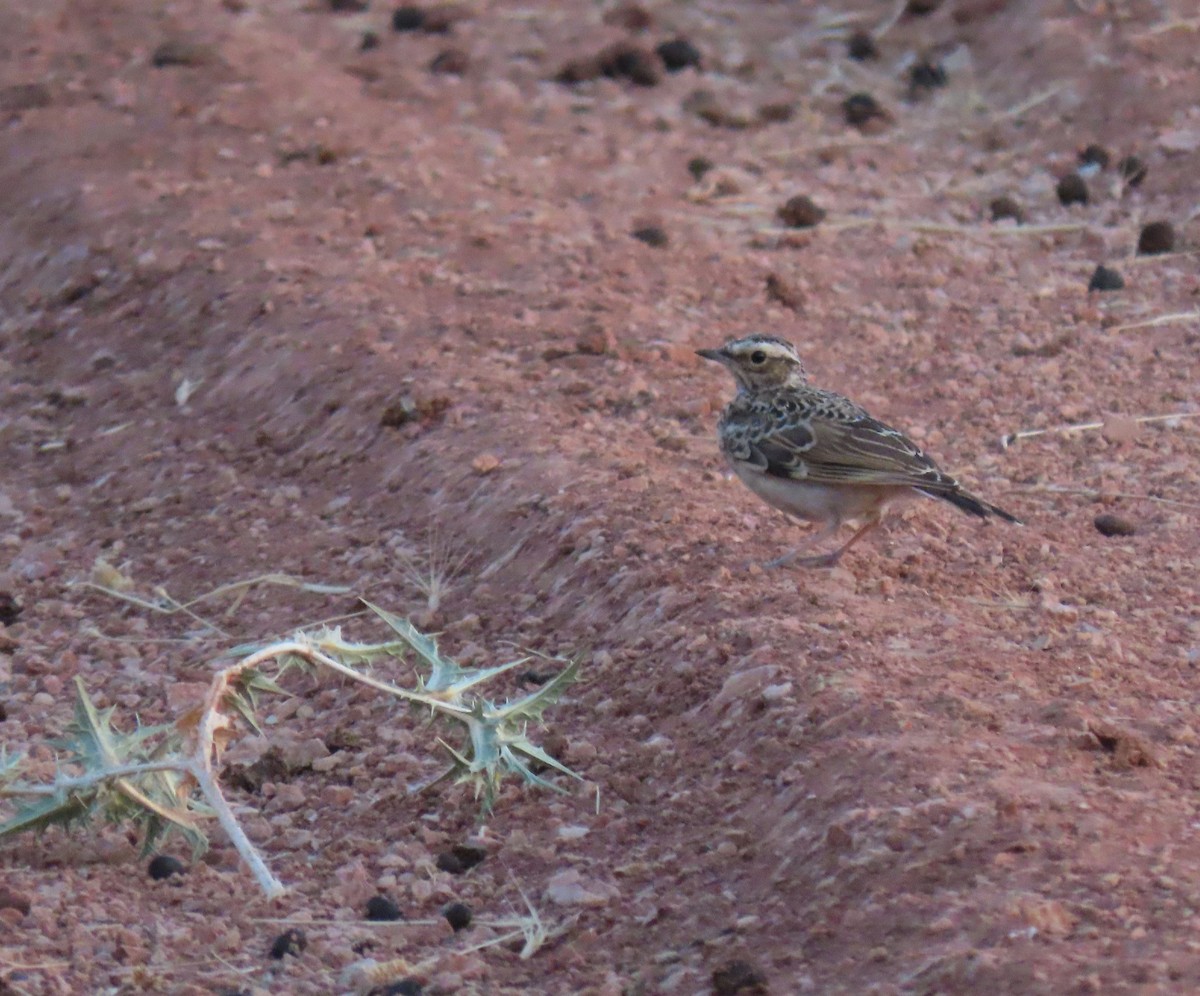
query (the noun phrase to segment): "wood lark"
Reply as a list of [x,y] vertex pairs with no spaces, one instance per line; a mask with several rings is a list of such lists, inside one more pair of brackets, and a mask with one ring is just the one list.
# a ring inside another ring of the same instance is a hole
[[[822,526],[810,535],[803,546],[835,536],[845,521],[864,523],[845,544],[830,554],[804,558],[798,562],[810,566],[832,567],[849,548],[879,524],[887,507],[916,493],[944,500],[981,519],[993,515],[1018,524],[1018,518],[966,491],[903,433],[871,417],[865,410],[843,396],[810,385],[798,353],[790,343],[774,336],[757,334],[728,342],[718,349],[698,349],[698,355],[726,366],[737,382],[737,395],[722,413],[718,428],[721,449],[739,478],[764,501],[791,516]],[[770,567],[795,561],[800,549],[771,562]]]

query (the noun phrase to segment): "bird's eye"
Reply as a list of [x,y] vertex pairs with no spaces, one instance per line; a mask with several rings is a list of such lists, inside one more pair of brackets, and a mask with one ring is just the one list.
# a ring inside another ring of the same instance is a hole
[[750,356],[750,360],[753,365],[761,365],[767,361],[766,353],[760,350],[753,352]]

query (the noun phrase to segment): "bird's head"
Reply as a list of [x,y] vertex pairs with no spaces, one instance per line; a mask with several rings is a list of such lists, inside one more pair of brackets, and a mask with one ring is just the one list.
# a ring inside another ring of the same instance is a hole
[[696,350],[699,356],[719,363],[726,367],[734,377],[740,390],[755,391],[801,385],[807,381],[805,370],[794,346],[781,338],[764,334],[754,334],[746,337],[729,341],[719,348]]

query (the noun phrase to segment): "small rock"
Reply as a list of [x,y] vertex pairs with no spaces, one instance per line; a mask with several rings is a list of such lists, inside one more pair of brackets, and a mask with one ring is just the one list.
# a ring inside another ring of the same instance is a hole
[[768,989],[765,975],[746,961],[734,960],[721,967],[714,970],[712,974],[712,984],[714,996],[766,996]]
[[1138,255],[1149,255],[1167,253],[1173,251],[1175,244],[1175,235],[1173,227],[1169,221],[1161,220],[1148,223],[1142,229],[1138,239],[1137,251]]
[[1136,188],[1145,180],[1148,171],[1146,165],[1135,154],[1122,158],[1117,165],[1117,171],[1127,186],[1131,188]]
[[298,928],[290,928],[275,938],[269,951],[269,956],[274,959],[280,960],[289,955],[299,957],[306,949],[308,944],[306,934]]
[[585,355],[599,356],[608,355],[616,352],[616,344],[614,336],[610,330],[598,322],[593,322],[581,332],[576,341],[576,351]]
[[845,119],[852,126],[861,127],[876,119],[881,119],[886,116],[882,108],[873,96],[864,92],[858,92],[847,97],[843,103],[842,108]]
[[927,91],[946,86],[948,79],[944,67],[939,63],[926,59],[921,59],[909,69],[909,82],[910,94],[918,95],[920,91]]
[[799,228],[808,228],[819,224],[826,216],[825,210],[821,208],[806,195],[795,195],[777,209],[776,215],[782,222],[790,227]]
[[685,113],[693,114],[715,127],[724,127],[734,129],[745,129],[753,123],[753,115],[742,110],[728,107],[713,91],[706,89],[698,89],[683,100],[682,107]]
[[858,30],[851,34],[847,40],[847,56],[856,61],[867,61],[877,59],[880,53],[873,36],[868,31]]
[[764,103],[758,107],[757,115],[759,121],[765,124],[782,123],[792,120],[795,115],[795,107],[791,102],[782,101]]
[[442,913],[455,933],[470,927],[473,917],[472,909],[466,904],[461,902],[452,902],[443,908]]
[[154,51],[151,58],[152,65],[159,68],[173,66],[197,67],[215,64],[219,61],[216,50],[212,45],[180,39],[173,39],[162,42]]
[[1092,167],[1096,171],[1102,171],[1108,167],[1110,160],[1109,154],[1105,148],[1093,142],[1079,152],[1079,161],[1082,168]]
[[461,844],[439,854],[435,862],[438,869],[453,874],[460,874],[476,866],[486,859],[488,853],[485,848],[475,845]]
[[185,874],[187,870],[186,866],[178,859],[170,855],[161,854],[155,856],[149,863],[147,869],[149,875],[153,880],[158,881]]
[[658,225],[648,225],[632,230],[631,235],[635,238],[654,248],[665,248],[669,243],[669,238],[666,232]]
[[688,171],[693,178],[698,181],[702,179],[708,172],[715,168],[715,163],[706,157],[702,156],[697,156],[690,159],[687,164]]
[[1137,526],[1129,520],[1112,513],[1097,514],[1093,521],[1094,527],[1103,535],[1108,537],[1119,536],[1131,536],[1137,534]]
[[399,920],[403,917],[400,908],[388,895],[374,895],[367,901],[365,918],[369,921],[378,922],[390,922]]
[[1093,720],[1088,722],[1088,731],[1095,739],[1101,749],[1113,756],[1114,768],[1127,769],[1137,767],[1157,767],[1159,762],[1152,748],[1142,737],[1118,727],[1114,724],[1099,720]]
[[1088,284],[1088,291],[1104,292],[1120,290],[1125,286],[1123,278],[1117,270],[1098,264]]
[[472,467],[478,474],[485,475],[493,472],[500,467],[501,463],[500,459],[494,454],[487,452],[476,457],[472,462]]
[[1061,177],[1056,186],[1056,192],[1061,204],[1068,206],[1075,203],[1086,205],[1089,201],[1089,193],[1085,180],[1077,173],[1073,172]]
[[469,57],[463,49],[451,47],[444,50],[437,54],[429,65],[429,70],[434,73],[453,75],[463,75],[469,67],[470,61]]
[[680,36],[670,40],[660,43],[655,50],[668,72],[674,73],[689,67],[701,68],[702,56],[699,50],[685,37]]
[[580,872],[574,869],[568,869],[551,875],[546,887],[546,898],[559,905],[583,906],[603,906],[618,894],[613,887],[585,879]]
[[26,916],[32,909],[32,900],[26,895],[0,884],[0,909],[13,909]]
[[22,608],[11,593],[4,591],[0,591],[0,625],[9,626],[17,622],[22,610]]
[[771,273],[766,276],[765,288],[768,299],[774,301],[791,310],[798,311],[802,309],[805,303],[805,296],[803,291],[776,273]]
[[426,21],[426,13],[422,8],[415,6],[402,6],[395,9],[392,16],[392,29],[397,32],[415,32],[423,29]]
[[362,33],[359,47],[361,51],[369,51],[378,48],[381,43],[380,36],[373,30],[367,30]]
[[1012,198],[1008,196],[1001,196],[992,200],[989,206],[992,221],[999,221],[1005,219],[1011,219],[1020,224],[1024,222],[1024,213],[1019,204]]

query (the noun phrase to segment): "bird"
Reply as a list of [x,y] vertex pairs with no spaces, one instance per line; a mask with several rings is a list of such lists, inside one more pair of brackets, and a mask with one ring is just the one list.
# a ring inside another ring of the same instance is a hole
[[[1019,518],[967,491],[902,432],[871,416],[867,411],[843,395],[811,385],[797,349],[788,341],[770,334],[754,334],[728,341],[719,348],[696,350],[700,357],[722,364],[735,378],[738,392],[722,413],[717,427],[721,450],[738,478],[766,503],[791,517],[817,525],[801,547],[768,563],[769,568],[797,562],[805,566],[833,568],[853,545],[878,526],[888,508],[915,495],[937,498],[981,519],[993,516],[1020,525]],[[798,558],[808,546],[833,538],[846,522],[862,523],[849,540],[829,554]]]

